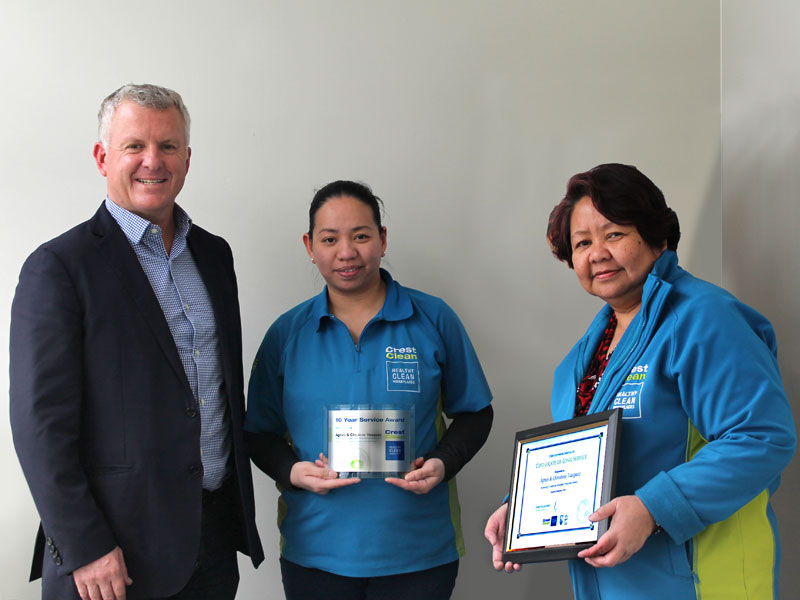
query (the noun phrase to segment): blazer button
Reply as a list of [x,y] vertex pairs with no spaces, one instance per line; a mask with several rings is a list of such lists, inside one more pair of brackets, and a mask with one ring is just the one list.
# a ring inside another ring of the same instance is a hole
[[48,537],[47,536],[46,542],[48,546],[48,547],[53,548],[53,543],[52,538]]
[[63,561],[62,560],[60,556],[56,557],[55,558],[55,563],[57,566],[61,566]]
[[197,464],[193,464],[188,467],[188,471],[190,475],[195,475],[199,474],[202,470],[201,466]]
[[196,416],[197,412],[197,410],[193,407],[186,409],[186,413],[189,418],[192,418]]

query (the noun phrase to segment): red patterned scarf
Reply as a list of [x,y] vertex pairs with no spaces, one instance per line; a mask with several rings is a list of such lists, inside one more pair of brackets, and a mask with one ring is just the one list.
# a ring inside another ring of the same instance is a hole
[[574,416],[579,416],[586,415],[588,412],[595,393],[610,357],[609,350],[617,325],[617,319],[615,313],[612,312],[602,338],[595,354],[590,363],[585,376],[579,385],[576,391],[576,396]]

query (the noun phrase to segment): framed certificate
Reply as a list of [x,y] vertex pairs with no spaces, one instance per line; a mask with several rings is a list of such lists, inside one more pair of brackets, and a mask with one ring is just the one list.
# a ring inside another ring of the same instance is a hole
[[326,405],[328,459],[330,468],[338,472],[340,478],[360,477],[369,478],[398,477],[409,471],[415,458],[414,425],[415,407],[411,405],[347,405]]
[[593,545],[608,528],[608,519],[594,524],[587,517],[613,498],[621,422],[621,408],[613,410],[584,416],[523,431],[516,434],[508,504],[503,560],[518,563],[551,561],[575,558],[580,551]]

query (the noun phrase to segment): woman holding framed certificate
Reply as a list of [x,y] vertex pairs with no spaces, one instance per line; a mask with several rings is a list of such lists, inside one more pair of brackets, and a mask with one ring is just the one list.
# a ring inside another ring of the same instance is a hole
[[[551,402],[555,422],[617,408],[623,413],[615,498],[590,515],[591,522],[612,518],[607,532],[568,564],[576,599],[705,598],[777,598],[779,552],[776,522],[768,500],[778,486],[780,473],[794,454],[796,433],[777,364],[775,334],[767,319],[722,289],[692,276],[679,266],[676,252],[680,235],[678,219],[654,183],[634,167],[608,163],[570,178],[564,199],[551,212],[547,235],[554,255],[574,270],[583,289],[607,303],[555,372]],[[488,521],[485,535],[493,545],[493,566],[510,571],[520,566],[502,562],[502,546],[507,517],[505,504]]]
[[[492,423],[491,394],[474,350],[458,317],[442,300],[400,285],[379,265],[387,247],[387,229],[382,225],[380,201],[365,184],[338,180],[319,189],[310,206],[308,231],[302,236],[306,251],[327,284],[321,293],[280,316],[269,329],[255,359],[249,386],[246,438],[254,463],[277,481],[281,489],[279,524],[282,536],[281,567],[286,599],[355,599],[450,598],[463,549],[454,476],[484,443]],[[442,413],[453,419],[447,428]]]

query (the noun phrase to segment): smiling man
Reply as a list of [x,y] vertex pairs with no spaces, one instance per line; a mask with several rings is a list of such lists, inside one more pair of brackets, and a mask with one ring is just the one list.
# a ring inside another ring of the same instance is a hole
[[232,254],[226,241],[197,227],[174,201],[182,188],[190,163],[188,111],[176,91],[151,85],[125,85],[103,100],[99,114],[99,140],[93,149],[97,167],[107,181],[107,196],[93,218],[39,247],[24,264],[12,307],[10,415],[15,446],[41,519],[30,578],[42,577],[42,598],[119,600],[127,598],[233,599],[238,585],[237,549],[250,555],[255,566],[264,558],[255,525],[251,471],[241,435],[244,409],[240,319]]

